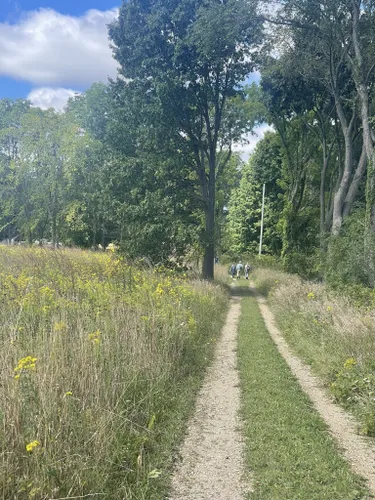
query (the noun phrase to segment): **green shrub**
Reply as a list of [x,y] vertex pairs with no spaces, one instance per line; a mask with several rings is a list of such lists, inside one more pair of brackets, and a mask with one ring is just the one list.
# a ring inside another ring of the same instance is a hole
[[328,244],[328,248],[325,265],[324,274],[326,282],[332,286],[336,286],[339,284],[361,284],[367,286],[370,284],[370,265],[364,251],[364,223],[365,217],[364,210],[357,209],[346,219],[340,236],[330,237]]
[[306,254],[299,252],[294,251],[289,253],[284,256],[283,261],[283,267],[285,271],[293,274],[297,274],[303,278],[306,279],[320,280],[323,276],[322,261],[322,253],[318,250],[311,254]]
[[358,365],[354,358],[348,358],[345,362],[342,368],[336,374],[335,379],[330,386],[331,391],[338,402],[348,409],[359,411],[362,415],[363,424],[362,431],[365,435],[375,436],[375,404],[374,400],[375,394],[375,372],[371,371],[370,372],[364,371],[362,367]]

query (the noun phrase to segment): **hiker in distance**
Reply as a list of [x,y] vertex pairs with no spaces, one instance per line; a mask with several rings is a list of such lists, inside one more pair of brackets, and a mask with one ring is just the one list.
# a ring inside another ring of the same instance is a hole
[[241,261],[240,260],[236,267],[237,275],[237,279],[240,279],[242,268],[243,270],[243,265]]
[[248,263],[245,266],[245,279],[249,279],[249,274],[251,267]]

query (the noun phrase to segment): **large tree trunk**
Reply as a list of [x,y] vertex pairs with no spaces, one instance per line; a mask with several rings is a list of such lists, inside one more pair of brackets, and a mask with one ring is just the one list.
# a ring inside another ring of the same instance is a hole
[[320,246],[321,250],[325,250],[326,230],[326,226],[325,222],[326,218],[326,195],[325,190],[327,170],[328,168],[329,155],[327,155],[327,146],[325,137],[323,135],[322,142],[322,149],[323,159],[321,175],[320,186]]
[[343,212],[345,201],[349,188],[351,180],[353,168],[353,131],[355,115],[355,111],[354,109],[351,120],[348,126],[340,100],[336,96],[336,105],[345,143],[345,159],[343,172],[337,189],[334,195],[333,205],[332,226],[331,232],[334,237],[340,234],[344,216]]
[[361,155],[356,169],[346,196],[343,207],[343,216],[344,218],[349,215],[352,207],[357,195],[359,187],[363,177],[366,170],[367,159],[365,146],[363,144]]
[[204,279],[213,280],[214,276],[215,241],[215,205],[216,183],[216,147],[212,147],[210,152],[209,165],[208,194],[208,198],[206,201],[205,224],[205,229],[206,233],[205,238],[205,244],[203,264],[202,274]]
[[369,109],[369,94],[367,82],[364,71],[362,55],[359,36],[359,25],[361,2],[357,0],[352,0],[353,43],[355,57],[352,63],[353,75],[361,108],[361,116],[363,132],[363,139],[368,161],[367,166],[366,201],[366,219],[364,239],[364,243],[365,259],[368,263],[368,274],[370,286],[374,287],[375,283],[374,241],[375,227],[375,146],[372,134]]
[[212,280],[214,277],[214,261],[215,253],[214,230],[214,211],[208,210],[205,215],[206,217],[206,235],[207,241],[205,245],[204,254],[202,274],[204,279]]

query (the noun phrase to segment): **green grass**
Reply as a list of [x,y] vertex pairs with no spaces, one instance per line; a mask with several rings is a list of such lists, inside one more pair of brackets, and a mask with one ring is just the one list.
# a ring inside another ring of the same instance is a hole
[[0,500],[37,500],[96,497],[105,500],[160,500],[166,498],[176,449],[184,436],[185,426],[207,366],[213,356],[214,340],[224,321],[228,300],[223,288],[201,281],[189,282],[185,277],[169,271],[159,272],[144,271],[127,264],[120,256],[72,250],[55,251],[0,246]]
[[341,291],[329,289],[325,284],[306,281],[294,276],[267,269],[257,269],[254,274],[257,290],[268,297],[268,303],[290,348],[310,366],[314,372],[325,384],[337,402],[355,415],[359,422],[359,433],[375,437],[375,402],[373,396],[375,392],[375,315],[374,308],[369,306],[367,300],[371,292],[360,286],[356,287],[357,297],[353,298],[353,287]]
[[242,300],[242,313],[239,326],[239,364],[242,387],[242,415],[244,420],[247,448],[247,463],[253,475],[254,489],[249,498],[263,500],[292,500],[296,499],[311,500],[349,500],[370,498],[366,492],[363,480],[352,472],[349,466],[340,455],[324,423],[301,388],[285,362],[278,352],[267,331],[254,298],[247,297]]

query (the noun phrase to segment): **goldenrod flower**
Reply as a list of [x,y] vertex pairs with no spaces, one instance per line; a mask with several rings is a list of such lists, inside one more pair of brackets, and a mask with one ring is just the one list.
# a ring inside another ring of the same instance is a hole
[[34,440],[26,445],[26,449],[28,452],[32,452],[36,447],[40,446],[40,442],[36,440]]
[[25,370],[35,370],[37,358],[30,356],[26,356],[28,357],[21,358],[18,362],[18,364],[14,370],[14,372],[21,372],[17,374],[15,376],[16,380],[20,377],[20,373]]
[[97,331],[88,335],[89,341],[90,339],[92,343],[97,345],[100,344],[101,338],[101,334],[100,330],[97,330]]
[[65,322],[56,322],[54,325],[54,330],[57,332],[62,332],[66,331],[67,327],[67,326]]

